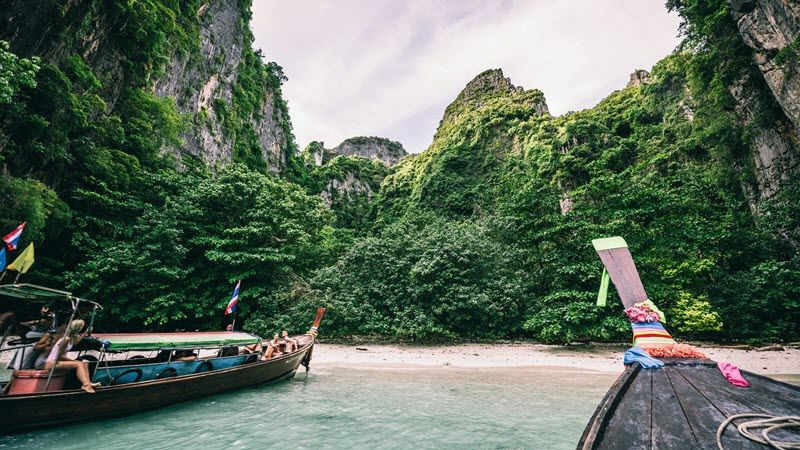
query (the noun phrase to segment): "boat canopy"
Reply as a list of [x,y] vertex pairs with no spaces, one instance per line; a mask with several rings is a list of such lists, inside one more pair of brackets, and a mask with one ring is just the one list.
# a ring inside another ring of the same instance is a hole
[[12,284],[0,285],[0,296],[4,296],[23,300],[43,302],[49,302],[61,300],[73,302],[77,301],[97,306],[102,309],[102,306],[93,301],[77,297],[68,292],[36,285],[23,283],[24,284]]
[[257,343],[261,341],[259,337],[248,333],[240,332],[173,332],[169,333],[95,333],[93,337],[109,341],[110,345],[107,349],[120,351],[131,350],[156,350],[163,349],[217,347],[229,345],[247,345]]

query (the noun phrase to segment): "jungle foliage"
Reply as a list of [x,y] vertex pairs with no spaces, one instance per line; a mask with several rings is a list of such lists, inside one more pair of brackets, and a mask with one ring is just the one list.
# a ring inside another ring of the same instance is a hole
[[[109,329],[196,329],[220,327],[221,313],[235,281],[240,279],[250,295],[260,303],[243,303],[240,312],[245,318],[251,310],[280,311],[271,298],[305,273],[331,262],[339,247],[330,240],[346,242],[348,234],[331,229],[333,217],[316,195],[310,195],[295,183],[268,175],[254,131],[246,129],[247,119],[262,113],[262,103],[274,94],[285,119],[277,124],[291,137],[287,106],[280,97],[280,84],[286,80],[279,65],[264,62],[259,52],[244,48],[241,73],[233,87],[233,99],[224,114],[223,131],[234,143],[233,164],[214,173],[190,157],[182,157],[180,170],[164,148],[178,148],[191,119],[179,113],[173,99],[153,95],[152,80],[162,74],[170,55],[190,52],[199,42],[198,2],[134,2],[87,2],[68,9],[51,8],[50,26],[41,40],[55,40],[66,49],[84,37],[91,20],[121,21],[126,26],[110,30],[106,45],[113,45],[123,68],[117,79],[94,71],[79,54],[45,60],[20,58],[9,51],[7,43],[0,42],[0,161],[2,168],[0,183],[1,229],[11,229],[23,220],[28,222],[22,245],[36,240],[36,265],[24,280],[68,288],[97,299],[107,306],[99,327]],[[291,160],[287,177],[299,172]],[[242,0],[241,7],[249,11],[249,2]]]
[[[667,324],[681,336],[727,340],[799,340],[800,331],[800,180],[787,179],[778,194],[766,199],[749,198],[746,187],[753,183],[748,154],[752,131],[738,123],[728,86],[745,77],[750,91],[763,97],[762,124],[780,112],[753,71],[751,55],[738,37],[725,1],[670,0],[667,5],[683,17],[684,45],[653,68],[649,83],[618,90],[593,108],[556,117],[541,114],[544,96],[537,90],[483,90],[451,104],[430,148],[391,169],[363,158],[339,156],[319,167],[292,151],[285,173],[269,174],[249,118],[257,115],[266,92],[277,92],[285,78],[280,67],[255,52],[244,57],[231,103],[214,109],[222,119],[224,138],[234,140],[234,164],[213,170],[185,156],[180,169],[161,149],[178,147],[190,119],[179,114],[172,100],[156,97],[148,87],[172,50],[189,51],[197,41],[196,2],[122,2],[113,13],[130,18],[130,28],[119,36],[127,69],[119,100],[111,108],[103,99],[111,84],[76,54],[54,63],[20,58],[0,44],[0,182],[1,228],[8,231],[25,219],[29,224],[22,242],[37,241],[37,262],[27,281],[68,287],[106,305],[101,327],[127,330],[216,328],[235,280],[243,279],[239,316],[246,329],[268,335],[280,328],[303,329],[315,306],[328,306],[324,335],[388,337],[407,340],[529,338],[547,342],[629,339],[629,328],[613,292],[605,308],[593,305],[602,267],[589,242],[594,238],[622,234],[631,248],[650,297],[667,313]],[[348,179],[367,185],[375,198],[331,196],[331,209],[325,208],[319,194]],[[55,18],[49,32],[64,40],[80,36],[85,23],[72,16]],[[288,107],[279,99],[284,134],[291,137]]]
[[[683,337],[741,340],[796,339],[800,334],[800,296],[796,189],[800,180],[788,179],[779,194],[767,199],[748,198],[745,187],[753,183],[751,167],[748,144],[752,129],[743,129],[734,112],[728,86],[752,70],[751,56],[740,42],[723,1],[717,10],[689,11],[675,4],[686,20],[684,48],[654,66],[649,83],[616,91],[594,108],[554,118],[537,114],[538,91],[484,92],[478,101],[448,106],[452,118],[443,121],[429,150],[404,160],[384,182],[372,208],[373,235],[350,248],[337,265],[320,270],[311,283],[331,308],[330,326],[342,333],[401,335],[413,339],[514,336],[550,342],[627,339],[630,332],[619,302],[611,301],[603,309],[593,306],[602,267],[590,244],[591,239],[622,234],[631,246],[649,295],[667,314],[668,324]],[[456,230],[480,228],[487,259],[499,263],[486,279],[463,269],[438,268],[436,277],[416,277],[416,266],[436,258],[402,264],[405,249],[442,251],[435,242],[470,242]],[[467,297],[481,299],[483,323],[473,330],[468,319],[446,314],[458,297],[440,287],[445,286],[471,293]],[[773,100],[764,94],[762,119],[778,112]],[[496,303],[513,297],[512,307],[496,310]],[[765,94],[753,73],[751,92]],[[396,234],[407,244],[390,247]],[[711,23],[698,26],[694,13]],[[428,297],[417,292],[442,292]]]

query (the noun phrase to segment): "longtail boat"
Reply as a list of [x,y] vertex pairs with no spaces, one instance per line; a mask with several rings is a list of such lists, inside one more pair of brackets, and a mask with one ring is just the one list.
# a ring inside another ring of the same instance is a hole
[[[0,396],[0,434],[4,434],[80,421],[118,416],[161,407],[188,400],[291,377],[302,364],[308,370],[319,325],[326,309],[319,308],[309,333],[294,337],[299,347],[290,352],[264,360],[260,352],[239,355],[239,348],[261,344],[258,336],[241,332],[202,332],[94,334],[94,342],[101,344],[90,350],[79,350],[70,355],[88,362],[92,381],[101,383],[94,393],[87,393],[80,389],[73,372],[25,370],[15,371],[4,394]],[[30,285],[0,285],[0,293],[30,300],[38,299],[42,287]],[[66,295],[76,312],[82,303],[95,304],[61,291],[48,290]],[[192,360],[173,359],[175,354],[198,351],[197,359]]]
[[[800,387],[795,386],[746,371],[739,371],[750,385],[746,387],[732,385],[722,373],[717,363],[698,353],[689,357],[662,357],[659,353],[676,356],[688,349],[688,344],[671,344],[668,332],[648,334],[640,336],[641,346],[664,364],[661,368],[644,369],[640,363],[629,364],[599,404],[585,429],[577,447],[584,450],[593,449],[708,448],[733,449],[770,448],[770,440],[778,448],[800,448],[800,439],[787,431],[800,428]],[[593,244],[626,309],[639,305],[648,298],[627,245],[621,237],[594,240]]]

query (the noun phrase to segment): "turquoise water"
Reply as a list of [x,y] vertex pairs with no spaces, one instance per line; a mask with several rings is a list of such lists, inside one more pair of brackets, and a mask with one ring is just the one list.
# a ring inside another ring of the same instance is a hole
[[461,448],[574,448],[584,427],[601,398],[616,378],[616,374],[557,368],[391,368],[315,367],[307,375],[299,372],[293,379],[207,398],[122,418],[86,423],[0,438],[0,448],[114,449],[143,448],[372,448],[384,449]]

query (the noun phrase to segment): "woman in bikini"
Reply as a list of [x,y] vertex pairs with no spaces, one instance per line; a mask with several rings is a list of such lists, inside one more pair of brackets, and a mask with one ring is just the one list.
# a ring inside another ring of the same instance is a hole
[[[73,320],[67,327],[65,334],[52,345],[44,363],[43,369],[48,370],[53,368],[71,371],[75,370],[78,379],[82,385],[81,389],[89,393],[95,393],[94,387],[100,387],[100,383],[91,383],[87,361],[77,361],[64,356],[85,337],[89,334],[89,329],[81,333],[85,324],[83,320]],[[43,352],[40,358],[46,354]]]

